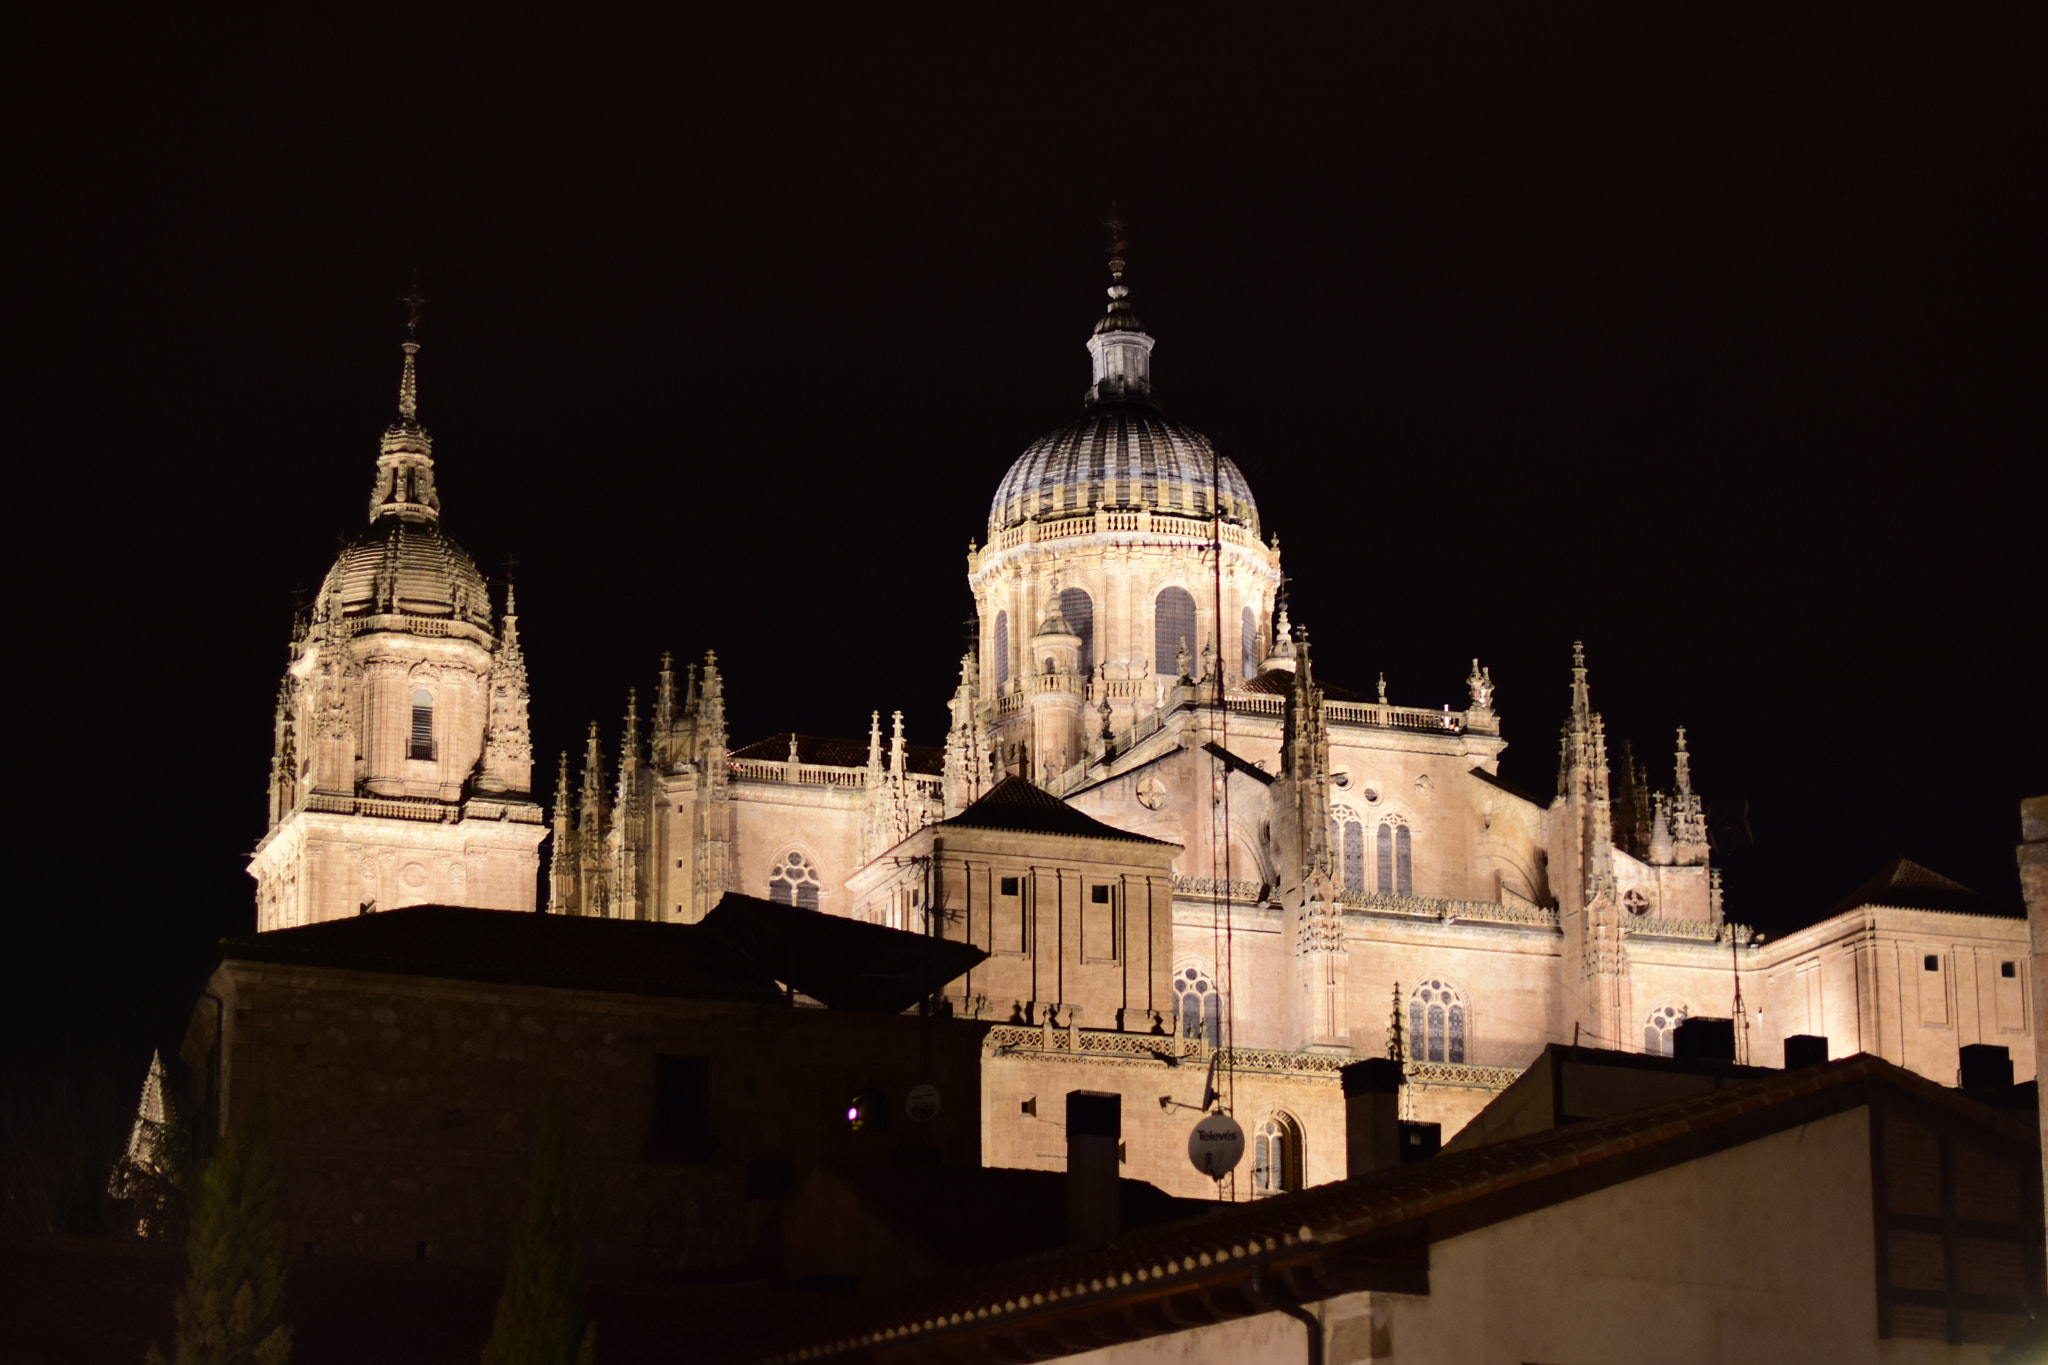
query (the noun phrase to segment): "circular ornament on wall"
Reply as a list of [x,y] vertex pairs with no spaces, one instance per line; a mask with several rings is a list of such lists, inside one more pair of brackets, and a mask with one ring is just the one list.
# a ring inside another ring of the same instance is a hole
[[1167,803],[1167,785],[1155,774],[1146,776],[1137,785],[1136,796],[1139,803],[1148,810],[1158,811]]
[[1426,799],[1432,795],[1434,786],[1433,778],[1427,773],[1419,775],[1415,780],[1414,787],[1419,797]]
[[1376,784],[1370,784],[1363,788],[1361,794],[1364,801],[1369,804],[1377,804],[1381,798],[1380,793]]
[[418,888],[424,885],[427,880],[427,871],[421,863],[413,862],[405,865],[401,870],[401,880],[407,887]]

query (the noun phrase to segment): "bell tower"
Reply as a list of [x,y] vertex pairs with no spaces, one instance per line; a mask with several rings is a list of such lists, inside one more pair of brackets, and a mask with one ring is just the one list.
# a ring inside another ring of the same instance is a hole
[[547,832],[532,794],[527,678],[509,584],[503,614],[495,616],[485,582],[468,555],[441,529],[431,438],[418,419],[416,312],[403,349],[398,415],[381,440],[367,526],[346,542],[308,616],[297,621],[276,703],[267,831],[248,864],[257,886],[259,932],[420,903],[514,910],[534,909],[539,845]]

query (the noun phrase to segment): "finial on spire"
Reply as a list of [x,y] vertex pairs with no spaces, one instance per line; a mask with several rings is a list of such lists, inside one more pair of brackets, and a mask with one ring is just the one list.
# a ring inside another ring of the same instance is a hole
[[1108,266],[1113,280],[1107,290],[1109,302],[1105,315],[1098,320],[1088,344],[1094,367],[1093,382],[1086,398],[1089,404],[1113,401],[1152,402],[1148,359],[1154,342],[1128,304],[1129,288],[1124,281],[1127,223],[1114,211],[1105,224],[1111,235]]

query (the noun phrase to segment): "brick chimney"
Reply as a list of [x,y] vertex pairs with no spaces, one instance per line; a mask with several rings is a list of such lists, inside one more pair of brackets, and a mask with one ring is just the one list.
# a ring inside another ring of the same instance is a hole
[[1399,1165],[1402,1161],[1399,1091],[1404,1081],[1402,1064],[1389,1058],[1370,1058],[1345,1065],[1340,1072],[1346,1115],[1347,1178],[1353,1178]]

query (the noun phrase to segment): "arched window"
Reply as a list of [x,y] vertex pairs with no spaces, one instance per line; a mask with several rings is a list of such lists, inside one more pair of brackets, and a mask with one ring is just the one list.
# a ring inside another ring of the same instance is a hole
[[814,864],[800,852],[791,851],[776,863],[771,873],[768,898],[774,903],[814,910],[818,908],[821,888]]
[[1242,613],[1241,634],[1241,672],[1243,677],[1250,678],[1257,674],[1260,657],[1257,621],[1257,614],[1253,607],[1245,606]]
[[995,687],[999,694],[1006,688],[1010,678],[1010,648],[1008,615],[1006,611],[999,611],[995,620],[992,645]]
[[1681,1006],[1665,1006],[1652,1013],[1645,1026],[1644,1041],[1644,1050],[1647,1055],[1673,1056],[1675,1030],[1686,1017],[1686,1010]]
[[1077,659],[1077,671],[1084,678],[1092,678],[1095,658],[1092,600],[1086,591],[1076,588],[1061,589],[1058,600],[1060,613],[1080,641]]
[[1198,968],[1190,966],[1175,974],[1174,987],[1181,1036],[1200,1039],[1210,1046],[1220,1046],[1222,1041],[1222,1003],[1220,995],[1209,976]]
[[1252,1182],[1254,1196],[1296,1191],[1302,1189],[1302,1145],[1300,1124],[1284,1112],[1276,1112],[1263,1120],[1254,1132]]
[[411,701],[411,720],[408,755],[412,759],[431,760],[435,758],[433,728],[433,697],[427,690],[422,689],[413,691]]
[[1366,890],[1365,877],[1365,838],[1363,824],[1358,819],[1349,819],[1343,824],[1342,867],[1343,889],[1363,894]]
[[1397,817],[1385,820],[1379,825],[1376,838],[1377,887],[1380,895],[1413,896],[1413,889],[1411,833],[1406,823]]
[[1467,1058],[1466,1011],[1456,992],[1439,980],[1431,980],[1422,984],[1411,997],[1409,1013],[1409,1053],[1415,1061],[1463,1063]]
[[1184,645],[1191,657],[1190,670],[1195,667],[1192,658],[1199,653],[1195,600],[1186,589],[1174,585],[1161,591],[1155,600],[1155,638],[1154,671],[1157,676],[1171,678],[1178,676],[1177,656]]

